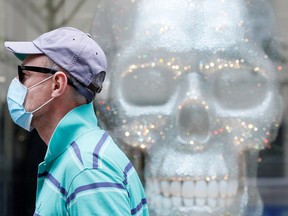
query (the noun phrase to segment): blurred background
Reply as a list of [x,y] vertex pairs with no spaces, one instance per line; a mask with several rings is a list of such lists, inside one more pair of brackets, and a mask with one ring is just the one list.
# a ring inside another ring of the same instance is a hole
[[[4,50],[3,42],[7,40],[33,40],[41,34],[45,32],[61,26],[70,26],[78,28],[85,32],[90,32],[94,17],[97,11],[98,0],[10,0],[0,0],[0,41],[2,45],[0,47],[0,216],[25,215],[33,215],[36,189],[37,166],[44,158],[46,147],[35,131],[29,134],[13,124],[9,115],[6,104],[6,95],[9,84],[16,74],[19,61],[9,53]],[[288,215],[288,111],[287,107],[288,103],[288,71],[287,67],[288,51],[288,0],[271,0],[276,15],[277,25],[279,32],[279,39],[281,43],[281,69],[279,75],[285,108],[283,119],[280,128],[277,139],[266,149],[260,152],[258,160],[258,186],[265,206],[264,215]]]

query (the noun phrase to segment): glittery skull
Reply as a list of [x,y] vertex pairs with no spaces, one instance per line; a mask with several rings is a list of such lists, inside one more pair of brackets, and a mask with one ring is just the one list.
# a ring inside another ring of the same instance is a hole
[[271,12],[265,1],[219,0],[105,0],[99,4],[92,30],[93,35],[106,51],[109,63],[108,77],[103,92],[96,99],[97,111],[100,121],[117,141],[120,145],[142,149],[146,153],[145,174],[146,190],[151,215],[261,215],[262,203],[255,182],[258,152],[274,139],[281,120],[282,108],[282,99],[280,95],[276,77],[276,68],[264,46],[272,38],[271,29]]

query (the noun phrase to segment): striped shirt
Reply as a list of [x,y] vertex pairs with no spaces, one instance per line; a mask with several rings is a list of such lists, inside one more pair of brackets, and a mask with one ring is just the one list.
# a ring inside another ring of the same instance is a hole
[[92,103],[77,107],[69,112],[59,123],[52,136],[48,146],[44,161],[38,166],[38,176],[35,215],[48,216],[73,215],[77,216],[82,215],[86,216],[93,215],[109,216],[113,215],[149,215],[148,211],[147,202],[143,187],[137,174],[131,163],[121,150],[117,146],[109,135],[97,126],[97,122]]

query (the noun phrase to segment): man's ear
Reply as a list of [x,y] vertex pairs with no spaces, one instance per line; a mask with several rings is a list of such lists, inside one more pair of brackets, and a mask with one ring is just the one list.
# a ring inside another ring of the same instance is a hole
[[59,71],[55,73],[52,79],[52,93],[51,95],[53,98],[61,96],[65,91],[67,87],[68,83],[68,79],[65,73],[61,71]]

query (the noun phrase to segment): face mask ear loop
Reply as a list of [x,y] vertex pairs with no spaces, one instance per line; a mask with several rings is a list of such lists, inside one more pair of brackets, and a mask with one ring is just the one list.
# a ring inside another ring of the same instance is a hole
[[42,105],[31,112],[31,114],[35,113],[36,112],[42,108],[54,99],[55,98],[52,98],[46,102]]
[[54,75],[51,76],[41,81],[40,82],[33,85],[27,89],[28,91],[33,88],[39,85],[53,77]]
[[[35,113],[36,112],[42,108],[54,99],[55,98],[52,98],[50,99],[39,107],[32,111],[31,114]],[[38,83],[35,84],[28,88],[28,90],[29,90],[39,85],[53,77],[54,75],[51,76],[43,80]]]

